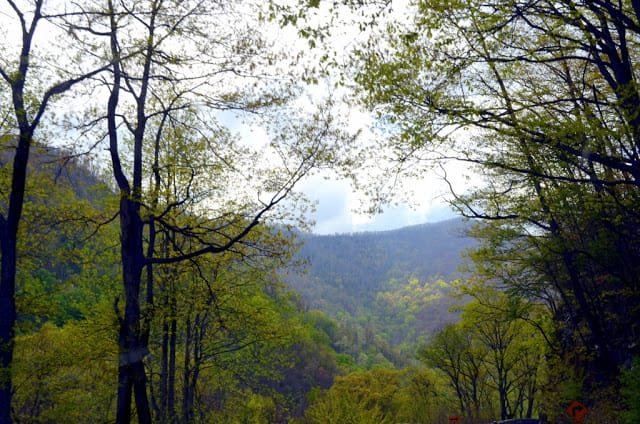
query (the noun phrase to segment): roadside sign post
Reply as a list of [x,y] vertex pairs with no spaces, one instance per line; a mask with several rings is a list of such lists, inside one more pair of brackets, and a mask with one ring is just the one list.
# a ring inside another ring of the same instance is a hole
[[567,415],[571,418],[575,424],[581,424],[583,419],[587,413],[588,409],[585,405],[578,401],[574,399],[569,405],[566,410]]

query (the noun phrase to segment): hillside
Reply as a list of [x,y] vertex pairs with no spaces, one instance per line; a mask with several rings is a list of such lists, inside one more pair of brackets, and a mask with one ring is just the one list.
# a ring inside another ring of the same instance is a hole
[[301,275],[289,275],[287,281],[292,288],[301,294],[302,299],[307,308],[320,310],[338,321],[342,327],[360,326],[360,331],[391,345],[412,344],[451,321],[456,320],[456,315],[448,312],[451,300],[446,296],[449,288],[447,283],[460,276],[456,268],[462,263],[461,252],[474,245],[474,241],[464,234],[465,223],[460,218],[440,222],[407,227],[398,230],[337,235],[302,235],[304,243],[299,254],[299,258],[308,260],[308,271]]

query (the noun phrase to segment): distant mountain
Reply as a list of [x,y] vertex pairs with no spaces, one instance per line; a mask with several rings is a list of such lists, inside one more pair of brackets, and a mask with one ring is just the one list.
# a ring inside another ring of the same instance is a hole
[[292,288],[301,294],[303,301],[308,308],[320,310],[338,321],[364,324],[377,334],[382,334],[391,345],[414,341],[457,318],[447,310],[451,300],[445,295],[449,287],[436,280],[448,282],[460,276],[456,267],[462,264],[461,252],[475,245],[475,241],[464,233],[469,224],[458,218],[444,221],[407,227],[392,231],[359,233],[336,235],[301,235],[304,243],[298,257],[308,260],[308,272],[301,275],[290,275],[287,281]]

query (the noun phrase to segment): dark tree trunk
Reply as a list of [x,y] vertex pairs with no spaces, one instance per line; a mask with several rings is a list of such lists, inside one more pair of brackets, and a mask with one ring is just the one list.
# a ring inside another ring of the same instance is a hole
[[129,424],[131,419],[131,394],[135,394],[136,408],[139,423],[151,423],[150,409],[146,389],[146,377],[143,360],[148,353],[147,339],[144,333],[140,303],[140,293],[144,263],[142,240],[143,223],[139,216],[139,204],[123,193],[120,204],[121,255],[123,270],[123,280],[125,292],[125,313],[121,321],[119,341],[120,348],[119,371],[119,385],[118,390],[116,423]]
[[160,380],[161,406],[160,423],[174,423],[176,420],[175,397],[176,366],[177,324],[177,320],[175,316],[175,301],[173,293],[166,293],[166,299],[165,306],[169,312],[170,318],[163,318],[162,343]]
[[12,385],[10,370],[13,358],[14,336],[14,329],[16,318],[15,291],[16,257],[16,238],[6,237],[7,232],[6,225],[3,225],[1,236],[2,236],[2,254],[0,290],[0,399],[0,424],[11,424],[11,417]]
[[160,375],[160,405],[159,420],[161,424],[165,424],[167,422],[168,400],[168,371],[169,327],[166,317],[163,318],[162,331],[161,356]]
[[13,358],[15,326],[17,315],[15,297],[15,281],[17,266],[17,235],[23,207],[26,183],[26,176],[32,133],[29,128],[21,128],[21,132],[13,163],[12,183],[7,216],[0,218],[1,253],[0,288],[0,424],[11,424],[12,385],[11,368]]
[[190,318],[187,318],[186,323],[184,358],[183,389],[182,410],[183,422],[186,424],[192,422],[193,416],[193,412],[194,396],[191,385],[192,380],[191,375],[193,371],[191,367],[191,352],[193,339],[191,322]]
[[177,320],[175,316],[175,299],[172,299],[172,316],[170,325],[169,344],[169,356],[167,389],[167,411],[170,418],[169,422],[174,423],[176,420],[175,394],[176,368],[176,346],[177,342],[176,338],[177,324]]

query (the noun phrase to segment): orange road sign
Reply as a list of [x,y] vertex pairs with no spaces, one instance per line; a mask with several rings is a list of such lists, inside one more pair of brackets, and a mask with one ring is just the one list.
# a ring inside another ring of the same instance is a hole
[[588,409],[585,405],[578,401],[574,399],[569,405],[566,410],[567,415],[572,418],[576,422],[581,422],[587,413]]
[[460,417],[458,416],[449,416],[449,424],[453,424],[460,423],[461,421]]

